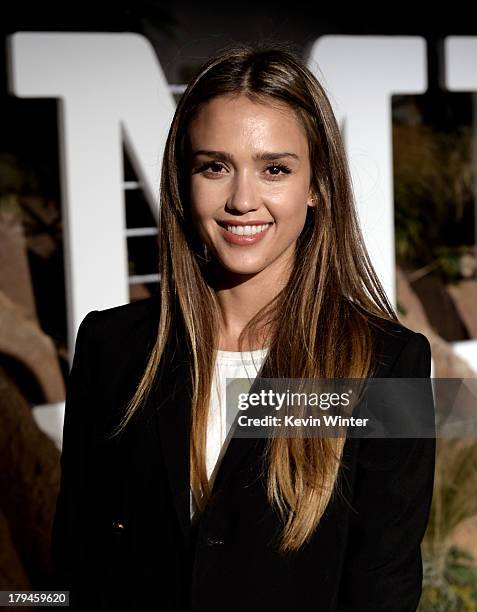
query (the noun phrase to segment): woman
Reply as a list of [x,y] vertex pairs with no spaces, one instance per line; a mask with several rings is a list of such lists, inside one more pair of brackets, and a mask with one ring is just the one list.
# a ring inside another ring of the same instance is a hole
[[263,378],[305,378],[430,377],[430,347],[427,338],[400,325],[369,260],[359,229],[345,154],[338,127],[323,87],[293,52],[277,45],[266,48],[232,47],[208,61],[190,83],[177,107],[165,147],[161,183],[159,296],[87,315],[79,328],[66,400],[61,484],[52,542],[53,561],[76,609],[95,610],[288,611],[415,611],[421,593],[422,569],[420,545],[426,526],[432,496],[435,448],[433,439],[275,438],[242,439],[226,435],[223,390],[228,359],[235,374]]

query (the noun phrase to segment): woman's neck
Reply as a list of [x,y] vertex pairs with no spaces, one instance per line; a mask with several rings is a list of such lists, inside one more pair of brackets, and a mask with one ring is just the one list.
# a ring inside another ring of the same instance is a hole
[[221,312],[221,316],[218,349],[229,351],[249,351],[262,348],[266,335],[266,330],[262,329],[259,337],[250,342],[245,337],[243,346],[239,347],[238,342],[239,335],[246,325],[261,309],[269,304],[283,288],[286,283],[286,278],[283,274],[279,275],[269,268],[254,275],[240,277],[222,273],[220,280],[216,285],[215,289]]

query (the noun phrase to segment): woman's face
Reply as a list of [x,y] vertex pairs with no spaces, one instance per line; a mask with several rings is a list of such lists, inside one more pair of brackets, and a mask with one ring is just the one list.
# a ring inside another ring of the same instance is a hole
[[311,174],[306,133],[290,108],[284,105],[257,103],[242,95],[238,97],[224,96],[216,97],[201,106],[197,115],[189,127],[189,166],[191,206],[194,225],[213,258],[232,274],[254,275],[266,269],[277,272],[284,269],[293,258],[295,244],[304,226],[308,205],[312,206],[310,187]]

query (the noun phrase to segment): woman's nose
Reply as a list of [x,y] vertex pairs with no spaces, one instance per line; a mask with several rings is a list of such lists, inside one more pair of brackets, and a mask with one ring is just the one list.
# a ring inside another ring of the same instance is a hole
[[248,176],[242,176],[237,178],[234,184],[233,189],[227,201],[227,207],[238,212],[245,213],[251,210],[256,210],[259,206],[258,202],[259,198],[252,177]]

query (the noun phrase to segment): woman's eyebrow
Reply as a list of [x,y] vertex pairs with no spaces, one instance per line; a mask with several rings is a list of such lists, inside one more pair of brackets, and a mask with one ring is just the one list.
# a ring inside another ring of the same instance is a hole
[[[280,158],[291,157],[295,159],[299,160],[299,156],[297,154],[290,152],[261,152],[263,153],[258,153],[253,156],[254,161],[266,161],[275,160]],[[232,162],[234,157],[228,153],[221,151],[199,149],[192,151],[192,157],[203,155],[220,159],[223,161]]]

